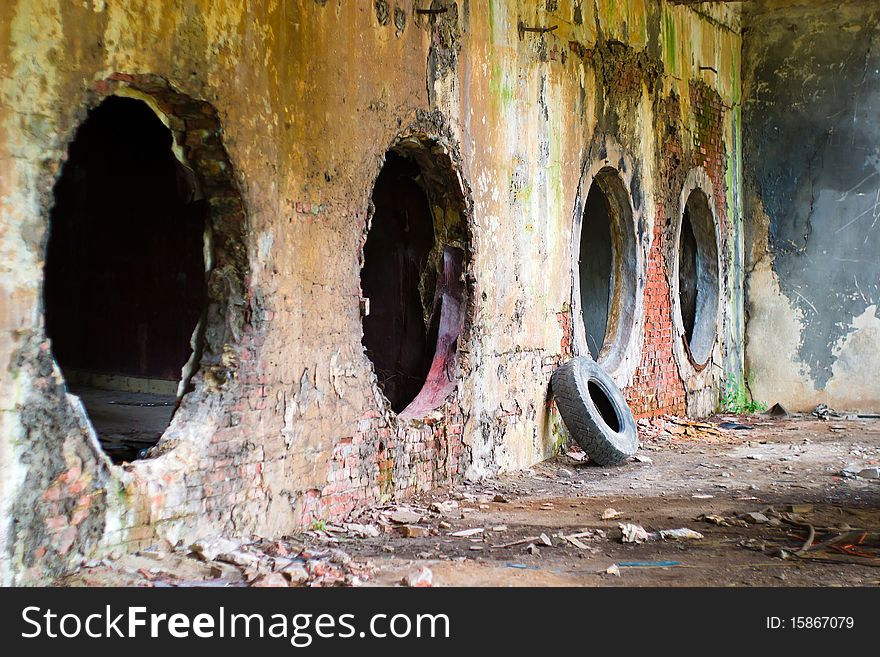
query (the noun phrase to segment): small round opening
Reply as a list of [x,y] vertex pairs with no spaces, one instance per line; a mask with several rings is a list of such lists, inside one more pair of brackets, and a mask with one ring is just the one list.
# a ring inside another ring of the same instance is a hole
[[636,267],[637,258],[631,206],[625,185],[617,170],[607,166],[595,175],[586,199],[581,223],[577,279],[585,345],[591,356],[608,369],[615,368],[622,357],[633,324],[637,280]]
[[183,371],[193,354],[194,334],[206,304],[204,236],[207,209],[204,200],[196,200],[192,172],[178,162],[171,149],[172,134],[148,105],[141,100],[111,96],[90,112],[70,144],[68,158],[54,189],[54,205],[50,214],[44,288],[46,327],[56,361],[64,374],[69,390],[81,399],[105,452],[115,462],[132,461],[157,442],[168,425],[188,382],[181,383]]
[[696,316],[697,288],[697,247],[691,224],[688,210],[686,209],[683,217],[679,249],[679,298],[684,330],[687,341],[690,345],[692,339]]
[[452,389],[457,341],[463,324],[465,287],[463,281],[465,229],[463,197],[447,156],[435,153],[430,145],[412,137],[386,153],[384,164],[376,180],[372,195],[373,212],[364,250],[363,267],[361,271],[363,344],[374,369],[378,384],[395,413],[409,409],[414,414],[426,412],[439,405]]
[[614,285],[614,250],[611,234],[611,218],[607,197],[598,184],[593,184],[586,200],[581,236],[581,259],[580,263],[581,305],[588,349],[593,358],[597,359],[605,341],[609,311]]
[[694,189],[688,197],[682,216],[678,247],[678,306],[686,343],[694,364],[703,364],[707,362],[715,342],[719,294],[718,250],[714,217],[711,211],[708,198],[702,190]]
[[590,397],[599,413],[603,421],[612,431],[616,433],[620,431],[620,422],[616,411],[612,402],[601,387],[593,381],[588,381],[588,390]]

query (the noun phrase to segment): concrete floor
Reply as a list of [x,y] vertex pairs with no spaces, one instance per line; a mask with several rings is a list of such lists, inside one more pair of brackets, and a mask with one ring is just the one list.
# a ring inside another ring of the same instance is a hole
[[[460,517],[447,519],[451,526],[432,538],[383,540],[381,546],[357,547],[351,554],[378,560],[380,566],[374,582],[393,583],[402,573],[424,563],[433,570],[435,585],[533,585],[820,586],[880,584],[880,481],[839,476],[845,466],[880,464],[880,421],[759,420],[752,431],[730,431],[721,436],[670,437],[644,441],[641,452],[651,463],[632,462],[619,468],[597,468],[562,456],[536,467],[532,471],[460,488],[468,496],[460,502]],[[803,546],[809,530],[787,522],[722,526],[699,519],[707,514],[735,521],[752,512],[775,513],[816,527],[816,543],[853,527],[874,530],[854,551],[874,555],[874,559],[821,550],[800,557],[789,556]],[[690,528],[704,535],[702,540],[648,542],[638,545],[621,543],[620,523],[636,523],[649,531]],[[614,563],[676,561],[672,567],[619,567],[620,576],[606,574]],[[575,534],[602,529],[606,536],[580,539],[587,549],[579,548],[558,536]],[[523,538],[543,535],[551,539],[552,548],[537,541],[500,548]],[[485,532],[470,538],[448,536],[455,531],[482,527]],[[602,513],[612,507],[621,516],[603,521]],[[528,543],[536,545],[539,554],[528,554]],[[785,512],[795,504],[797,513]]]
[[155,445],[170,422],[176,400],[175,396],[121,391],[110,391],[87,387],[71,387],[70,392],[81,399],[104,450],[115,463],[136,460],[140,451]]
[[[841,476],[846,466],[868,467],[880,463],[880,420],[841,421],[800,418],[772,419],[760,416],[740,419],[755,426],[752,431],[695,432],[692,436],[665,433],[662,428],[681,426],[659,421],[643,427],[641,459],[615,468],[598,468],[564,454],[527,471],[460,486],[393,507],[366,510],[350,521],[379,529],[376,537],[362,539],[352,527],[316,526],[314,530],[275,541],[270,550],[304,554],[330,548],[341,549],[366,571],[365,585],[394,585],[423,567],[430,569],[434,586],[866,586],[880,585],[880,480]],[[186,547],[156,546],[163,559],[154,555],[120,555],[86,567],[59,583],[77,585],[133,584],[242,585],[252,578],[246,569],[225,565],[222,571],[196,560]],[[700,540],[653,540],[640,544],[622,544],[619,523],[635,523],[650,532],[686,527],[704,535]],[[857,528],[868,533],[841,543],[839,548],[817,549],[795,556],[807,539],[810,525],[816,530],[814,545]],[[748,513],[763,513],[770,522],[755,523]],[[619,517],[602,519],[608,508],[618,511]],[[400,524],[393,519],[402,512],[412,517]],[[470,536],[452,536],[463,530],[473,530]],[[677,565],[657,566],[649,562],[673,562]],[[616,563],[620,575],[606,572]],[[627,566],[627,562],[648,562],[642,566]],[[563,536],[581,536],[572,543]]]

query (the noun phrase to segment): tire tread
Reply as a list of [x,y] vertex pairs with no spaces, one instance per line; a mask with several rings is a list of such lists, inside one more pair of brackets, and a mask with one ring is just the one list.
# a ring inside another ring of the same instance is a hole
[[[633,455],[618,448],[605,437],[588,411],[588,407],[582,397],[577,382],[578,359],[572,359],[557,369],[552,376],[552,390],[559,411],[564,423],[571,435],[592,461],[602,466],[617,465]],[[631,414],[628,407],[624,411]]]

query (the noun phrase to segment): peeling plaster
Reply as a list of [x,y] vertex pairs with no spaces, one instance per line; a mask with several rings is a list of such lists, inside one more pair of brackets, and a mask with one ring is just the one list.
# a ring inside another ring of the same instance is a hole
[[806,369],[800,361],[799,350],[802,337],[802,311],[792,305],[780,289],[777,276],[771,267],[769,258],[763,258],[749,273],[749,320],[746,336],[746,371],[748,375],[747,383],[753,398],[763,401],[769,405],[779,402],[792,411],[811,410],[817,403],[818,395]]
[[[743,17],[749,27],[743,53],[746,186],[745,231],[752,270],[747,285],[746,369],[753,394],[766,403],[780,402],[796,410],[809,410],[819,402],[841,410],[876,411],[880,406],[876,377],[880,337],[875,326],[860,326],[852,319],[879,303],[877,250],[880,155],[877,146],[878,122],[872,109],[880,95],[877,50],[877,27],[880,15],[871,3],[793,3],[784,7],[771,0],[751,4]],[[765,362],[775,349],[785,357]]]

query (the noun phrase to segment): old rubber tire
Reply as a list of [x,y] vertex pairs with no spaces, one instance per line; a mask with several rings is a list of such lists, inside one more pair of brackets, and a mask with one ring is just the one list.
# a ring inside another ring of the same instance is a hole
[[635,421],[629,408],[620,391],[612,380],[596,362],[587,357],[576,357],[558,368],[552,375],[551,386],[561,416],[571,435],[593,462],[605,466],[619,464],[634,454],[638,448],[638,436]]

